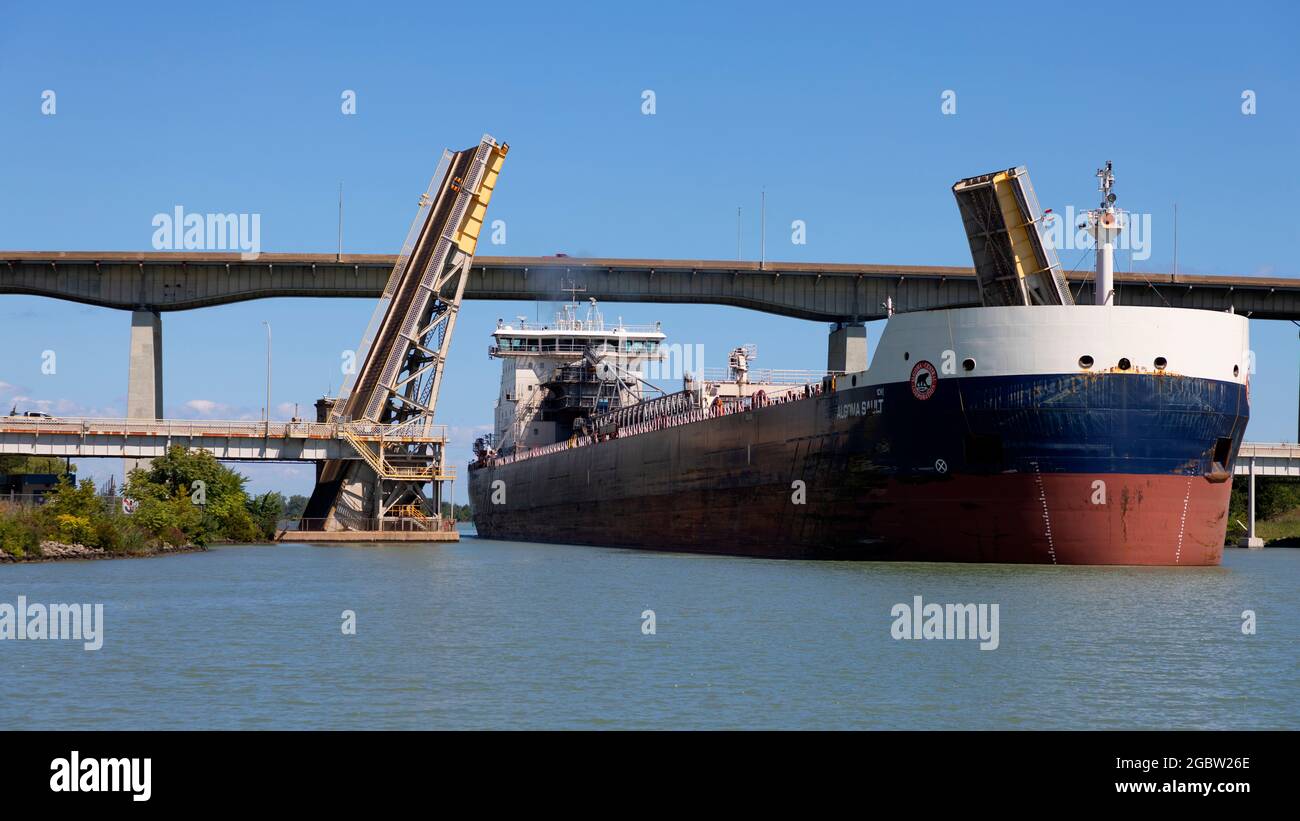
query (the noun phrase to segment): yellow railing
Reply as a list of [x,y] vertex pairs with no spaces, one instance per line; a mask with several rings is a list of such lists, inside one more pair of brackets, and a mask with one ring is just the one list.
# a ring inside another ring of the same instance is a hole
[[[384,449],[385,439],[366,440],[354,434],[349,427],[343,427],[340,431],[343,437],[380,478],[394,480],[433,481],[449,480],[455,478],[455,470],[441,469],[436,463],[415,467],[391,465],[384,455]],[[372,441],[378,446],[373,451],[370,445]]]

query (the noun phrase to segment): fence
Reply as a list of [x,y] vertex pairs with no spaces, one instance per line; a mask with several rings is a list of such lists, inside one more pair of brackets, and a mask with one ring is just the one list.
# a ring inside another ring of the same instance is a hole
[[449,518],[386,517],[382,518],[352,517],[343,518],[303,518],[281,528],[281,532],[320,532],[325,530],[328,523],[332,521],[337,525],[344,525],[340,530],[379,532],[430,532],[455,530],[456,521]]
[[305,438],[328,439],[340,438],[344,430],[359,438],[398,441],[446,441],[447,426],[430,424],[423,418],[398,424],[386,425],[362,421],[321,423],[296,421],[278,421],[138,419],[0,416],[0,431],[16,433],[45,434],[162,436],[179,439],[205,437],[248,438]]

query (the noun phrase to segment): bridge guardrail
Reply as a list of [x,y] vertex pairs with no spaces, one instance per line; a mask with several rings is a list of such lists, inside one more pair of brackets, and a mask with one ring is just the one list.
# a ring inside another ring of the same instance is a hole
[[[382,519],[347,516],[338,521],[345,525],[347,531],[420,532],[454,531],[456,522],[449,518],[417,517],[386,517]],[[302,533],[327,532],[323,530],[328,518],[305,518],[292,523],[289,527],[280,528],[279,533],[293,532]]]
[[0,416],[0,431],[17,433],[90,435],[161,436],[180,439],[202,437],[247,438],[303,438],[332,439],[343,438],[343,429],[362,439],[382,439],[394,441],[446,441],[447,426],[426,424],[412,425],[408,423],[387,425],[365,422],[320,423],[312,422],[231,420],[130,419],[79,417],[42,417]]

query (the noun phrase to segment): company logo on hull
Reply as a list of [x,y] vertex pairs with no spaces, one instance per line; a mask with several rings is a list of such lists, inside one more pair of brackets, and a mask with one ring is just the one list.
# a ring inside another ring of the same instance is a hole
[[923,401],[929,399],[934,393],[937,387],[938,374],[936,368],[929,362],[921,359],[914,367],[911,373],[911,391],[915,398]]

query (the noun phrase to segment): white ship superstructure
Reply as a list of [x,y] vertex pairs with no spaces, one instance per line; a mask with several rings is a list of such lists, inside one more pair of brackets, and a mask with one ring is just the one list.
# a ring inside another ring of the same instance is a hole
[[541,324],[518,317],[514,322],[498,321],[489,355],[503,361],[501,385],[495,409],[494,448],[503,453],[554,443],[568,435],[573,420],[642,401],[645,364],[662,358],[661,347],[665,337],[659,322],[651,326],[626,325],[620,320],[608,325],[593,298],[582,312],[577,302],[566,303],[551,323]]

